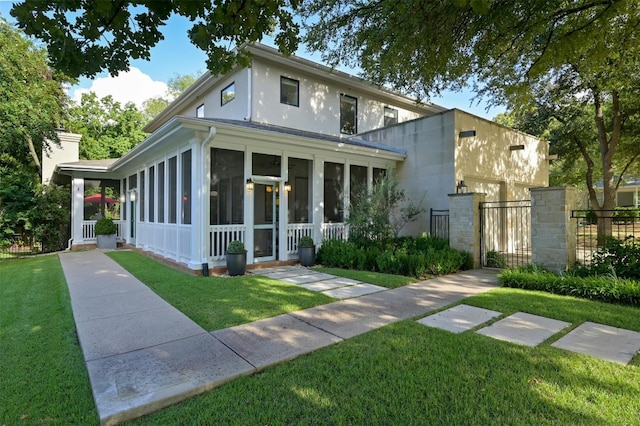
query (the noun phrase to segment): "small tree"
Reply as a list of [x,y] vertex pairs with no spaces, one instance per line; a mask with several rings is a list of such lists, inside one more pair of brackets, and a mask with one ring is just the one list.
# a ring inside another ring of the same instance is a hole
[[355,195],[350,201],[349,215],[346,221],[349,225],[349,239],[357,244],[362,244],[372,241],[380,243],[392,238],[396,238],[401,230],[406,224],[416,220],[419,215],[425,211],[420,202],[416,204],[411,200],[407,200],[404,190],[398,188],[398,182],[392,174],[387,173],[375,181],[370,192],[363,186],[352,191]]

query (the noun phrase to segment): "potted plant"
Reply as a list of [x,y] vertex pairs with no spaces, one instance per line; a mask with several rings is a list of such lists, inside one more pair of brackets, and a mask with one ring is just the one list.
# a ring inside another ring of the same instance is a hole
[[97,240],[97,247],[100,249],[116,249],[116,240],[117,226],[112,219],[108,218],[102,218],[96,222],[95,227],[95,232]]
[[247,258],[246,260],[247,249],[246,251],[243,241],[235,240],[231,241],[227,247],[226,256],[226,263],[228,272],[230,276],[244,275],[246,270],[246,266]]
[[309,236],[302,236],[298,243],[298,249],[299,261],[302,266],[313,266],[315,263],[315,247],[313,239]]

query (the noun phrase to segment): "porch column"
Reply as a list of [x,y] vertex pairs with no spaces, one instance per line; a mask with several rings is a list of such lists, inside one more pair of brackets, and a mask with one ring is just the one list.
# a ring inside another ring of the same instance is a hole
[[312,201],[313,199],[312,212],[313,224],[314,228],[312,237],[316,246],[320,245],[322,241],[322,224],[324,220],[324,161],[315,156],[314,155],[313,164],[313,177],[312,194],[313,192]]
[[201,140],[193,140],[190,147],[192,152],[191,165],[191,192],[190,196],[191,212],[191,236],[190,259],[188,265],[189,269],[197,271],[202,269],[202,264],[208,262],[205,255],[206,251],[204,244],[208,235],[205,219],[206,209],[208,210],[207,196],[209,192],[206,155],[207,149]]
[[561,273],[576,262],[576,239],[577,225],[576,221],[571,219],[571,211],[576,207],[576,188],[564,187],[531,188],[531,234],[532,262],[548,269]]
[[[254,264],[254,204],[254,191],[249,191],[246,189],[246,185],[243,184],[244,198],[245,202],[244,207],[245,241],[244,241],[247,252],[247,264]],[[245,152],[244,165],[244,183],[248,179],[252,177],[252,152],[250,148],[247,148]]]
[[72,184],[71,217],[71,221],[72,225],[71,229],[72,247],[84,244],[83,231],[82,223],[84,219],[84,178],[73,177]]
[[280,182],[278,182],[280,195],[279,198],[279,229],[278,260],[288,260],[287,240],[288,222],[288,214],[289,210],[288,205],[288,199],[289,193],[284,189],[285,183],[289,181],[288,168],[288,157],[285,152],[281,152],[281,174],[282,178]]
[[482,193],[465,193],[461,194],[449,194],[449,241],[452,248],[470,253],[473,260],[473,267],[477,268],[481,267],[480,220],[480,212],[479,207],[481,202],[484,202],[486,194]]

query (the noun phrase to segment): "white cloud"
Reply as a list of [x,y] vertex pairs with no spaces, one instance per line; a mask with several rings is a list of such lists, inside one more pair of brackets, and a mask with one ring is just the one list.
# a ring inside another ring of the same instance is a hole
[[76,88],[71,97],[76,102],[80,102],[82,93],[94,92],[100,98],[111,95],[115,101],[119,102],[123,105],[128,102],[132,102],[140,108],[143,102],[151,97],[162,96],[166,94],[168,87],[164,82],[158,81],[154,81],[149,75],[145,74],[137,68],[131,67],[128,72],[121,72],[118,76],[114,77],[110,76],[98,78],[92,81],[90,88]]

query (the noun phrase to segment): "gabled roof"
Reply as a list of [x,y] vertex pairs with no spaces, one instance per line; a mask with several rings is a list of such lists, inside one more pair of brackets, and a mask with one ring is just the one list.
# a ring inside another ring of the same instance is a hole
[[[377,86],[368,81],[344,72],[292,55],[288,57],[283,56],[278,50],[258,43],[241,46],[255,57],[276,63],[320,78],[351,87],[373,94],[378,97],[387,98],[390,103],[401,105],[408,110],[418,111],[426,115],[436,114],[448,109],[431,103],[417,103],[416,99],[408,97],[400,93],[384,87]],[[155,131],[193,99],[205,94],[221,80],[229,74],[213,76],[207,71],[145,126],[144,131],[151,133]]]

